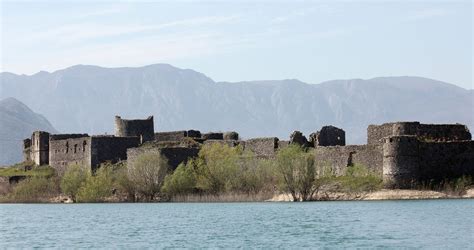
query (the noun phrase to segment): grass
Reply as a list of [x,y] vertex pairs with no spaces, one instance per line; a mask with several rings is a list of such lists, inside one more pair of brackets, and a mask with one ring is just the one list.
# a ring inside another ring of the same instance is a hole
[[4,168],[0,168],[0,177],[22,176],[35,177],[50,177],[54,175],[54,169],[51,167],[47,165],[41,166],[34,166],[34,164],[30,162],[23,162]]

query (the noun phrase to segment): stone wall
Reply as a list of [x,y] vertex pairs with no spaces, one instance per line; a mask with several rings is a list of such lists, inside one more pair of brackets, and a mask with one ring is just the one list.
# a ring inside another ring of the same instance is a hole
[[348,166],[357,165],[365,166],[375,174],[382,176],[382,165],[383,161],[382,152],[382,147],[379,145],[351,145],[347,146],[330,146],[326,147],[318,146],[311,150],[315,153],[315,159],[318,169],[330,169],[333,174],[338,175],[344,175]]
[[165,157],[168,161],[169,166],[173,170],[177,168],[180,163],[186,163],[190,158],[197,157],[199,152],[199,148],[195,147],[167,147],[163,148],[155,147],[139,147],[135,148],[131,148],[127,150],[127,155],[128,161],[131,165],[136,160],[139,155],[144,153],[153,152],[159,153]]
[[278,143],[279,139],[275,137],[271,137],[267,138],[257,138],[246,140],[244,144],[245,149],[247,150],[247,149],[253,152],[256,156],[261,157],[274,157],[275,153],[278,148]]
[[91,137],[84,135],[76,134],[74,135],[70,135],[69,134],[70,138],[66,137],[69,135],[52,135],[50,138],[50,143],[49,160],[50,166],[54,168],[59,174],[63,173],[68,165],[75,164],[83,166],[87,168],[91,168]]
[[393,123],[384,123],[386,124],[378,125],[369,125],[367,129],[367,144],[370,145],[382,145],[383,143],[382,139],[385,137],[392,135],[392,127]]
[[123,119],[119,116],[115,116],[115,135],[118,137],[129,137],[136,136],[140,138],[142,143],[148,141],[154,140],[155,135],[154,134],[154,125],[153,116],[150,116],[146,119],[139,119],[129,120]]
[[36,165],[42,165],[49,164],[49,138],[50,134],[48,132],[40,131],[35,131],[32,135],[30,142],[30,155],[29,159],[33,160],[34,161]]
[[317,132],[310,135],[310,142],[311,146],[344,146],[345,144],[345,131],[339,128],[332,126],[324,126],[321,130]]
[[460,124],[422,124],[418,122],[399,122],[395,123],[387,123],[380,125],[369,125],[367,132],[368,144],[383,144],[383,138],[388,136],[409,135],[417,136],[422,141],[434,142],[435,141],[441,142],[448,141],[454,141],[471,140],[472,138],[467,126]]
[[161,132],[155,133],[154,137],[155,141],[178,141],[182,140],[187,137],[187,131],[171,131],[169,132]]
[[91,166],[93,170],[98,167],[101,163],[108,162],[115,163],[127,159],[127,149],[140,146],[140,137],[125,137],[103,136],[93,136],[91,143]]
[[385,186],[389,188],[410,188],[421,183],[428,183],[432,180],[438,182],[444,179],[448,179],[457,178],[466,175],[474,176],[474,141],[440,142],[429,142],[421,141],[415,136],[393,136],[385,138],[383,148],[383,176]]
[[421,142],[419,145],[419,181],[442,180],[446,178],[457,178],[463,175],[470,175],[474,177],[474,141],[462,141],[458,142]]

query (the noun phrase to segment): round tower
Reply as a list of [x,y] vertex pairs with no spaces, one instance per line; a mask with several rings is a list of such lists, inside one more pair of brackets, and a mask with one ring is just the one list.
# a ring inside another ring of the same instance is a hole
[[142,142],[150,141],[154,139],[154,127],[153,116],[149,116],[147,119],[143,119],[129,120],[123,119],[119,116],[115,116],[115,136],[119,137],[136,136],[140,137]]
[[410,188],[418,178],[419,168],[420,168],[419,159],[419,142],[416,136],[392,136],[384,138],[383,151],[383,182],[385,187],[390,188]]

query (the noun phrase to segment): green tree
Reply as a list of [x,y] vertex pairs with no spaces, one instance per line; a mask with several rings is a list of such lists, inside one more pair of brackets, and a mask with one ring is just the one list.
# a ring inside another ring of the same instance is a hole
[[128,163],[127,167],[129,180],[133,183],[136,191],[140,194],[148,201],[152,201],[159,193],[164,181],[165,177],[170,169],[166,158],[157,152],[147,152],[140,155],[134,160]]
[[94,175],[88,175],[85,181],[78,191],[77,196],[77,200],[80,202],[100,202],[105,200],[105,198],[112,196],[113,192],[113,188],[114,184],[112,168],[108,166],[101,166]]
[[194,164],[195,166],[194,160],[190,160],[185,164],[180,164],[175,171],[171,174],[166,176],[165,179],[164,184],[161,191],[171,197],[177,195],[182,195],[192,193],[196,188],[196,174],[194,170]]
[[306,201],[312,198],[313,195],[317,188],[315,184],[316,180],[316,166],[314,157],[312,154],[308,153],[301,147],[297,145],[290,145],[278,151],[276,159],[276,168],[282,180],[282,188],[290,193],[294,201]]
[[215,143],[213,144],[204,145],[200,151],[198,158],[194,161],[197,174],[197,188],[212,194],[219,194],[234,189],[240,169],[238,163],[239,158],[242,150],[240,147],[232,147],[225,145]]
[[47,199],[51,198],[59,194],[59,189],[57,181],[57,178],[52,177],[50,178],[38,176],[34,176],[32,177],[28,177],[24,180],[15,185],[9,198],[15,202],[42,202],[47,201]]
[[60,185],[62,192],[67,195],[70,196],[73,201],[76,201],[76,197],[79,190],[90,174],[85,168],[85,167],[77,165],[70,165],[72,166],[68,166],[61,180]]

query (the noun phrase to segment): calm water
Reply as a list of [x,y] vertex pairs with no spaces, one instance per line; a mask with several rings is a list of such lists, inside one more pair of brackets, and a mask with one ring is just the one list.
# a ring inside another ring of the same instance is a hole
[[17,204],[0,205],[0,248],[11,247],[27,247],[62,248],[66,247],[103,248],[187,247],[197,248],[208,247],[255,247],[259,248],[280,247],[287,248],[314,247],[379,247],[448,248],[452,249],[467,248],[473,249],[474,235],[474,200],[427,200],[421,201],[316,202],[312,203],[216,203],[142,204],[47,204],[43,205]]

